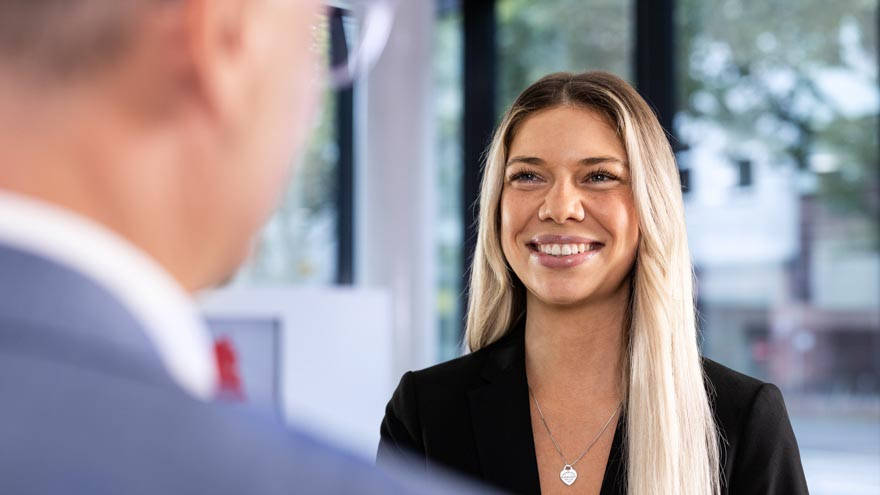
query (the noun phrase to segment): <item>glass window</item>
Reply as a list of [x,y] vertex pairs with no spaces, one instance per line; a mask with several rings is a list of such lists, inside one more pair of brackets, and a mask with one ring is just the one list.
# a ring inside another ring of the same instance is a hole
[[631,81],[632,51],[633,44],[632,33],[634,14],[632,2],[624,0],[548,0],[537,2],[526,0],[497,0],[499,67],[498,113],[508,107],[520,92],[537,79],[549,73],[561,71],[578,72],[597,69],[607,70]]
[[691,247],[698,274],[698,296],[705,355],[733,368],[779,385],[784,391],[812,493],[876,493],[880,486],[880,233],[878,229],[878,104],[876,2],[860,0],[785,0],[770,2],[735,0],[680,0],[676,11],[680,109],[675,119],[676,133],[686,148],[679,157],[690,181],[686,202]]
[[434,61],[435,97],[435,146],[438,168],[438,226],[436,230],[437,290],[437,309],[440,346],[438,360],[445,360],[457,357],[461,350],[462,317],[459,304],[462,291],[462,188],[462,108],[463,101],[462,86],[462,46],[463,40],[461,11],[459,6],[452,4],[440,9],[435,26]]
[[337,259],[337,161],[338,151],[336,138],[335,99],[334,93],[328,89],[306,153],[298,161],[290,185],[285,192],[281,206],[267,224],[257,242],[253,257],[238,275],[237,284],[272,284],[285,283],[308,284],[331,284],[335,282]]
[[[289,187],[285,190],[281,205],[266,225],[255,245],[251,259],[238,273],[235,283],[248,285],[271,284],[331,284],[336,281],[338,260],[338,162],[339,152],[337,130],[337,92],[327,87],[305,153],[299,157]],[[322,35],[315,41],[328,65],[330,60],[329,29],[317,31]]]

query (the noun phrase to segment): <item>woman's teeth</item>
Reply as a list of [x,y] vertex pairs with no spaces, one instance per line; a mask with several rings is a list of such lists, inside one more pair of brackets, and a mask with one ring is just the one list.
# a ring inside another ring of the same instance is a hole
[[538,250],[543,253],[555,256],[567,256],[585,252],[595,247],[595,244],[585,244],[546,244],[537,246]]

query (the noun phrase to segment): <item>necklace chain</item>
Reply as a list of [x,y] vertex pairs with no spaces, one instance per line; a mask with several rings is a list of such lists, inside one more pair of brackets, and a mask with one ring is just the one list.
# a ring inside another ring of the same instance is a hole
[[530,386],[528,386],[529,392],[539,414],[541,420],[548,434],[558,453],[564,462],[566,466],[572,467],[584,457],[603,434],[612,420],[617,414],[622,404],[619,404],[602,428],[596,437],[574,462],[569,463],[563,454],[549,427],[538,403],[535,395]]

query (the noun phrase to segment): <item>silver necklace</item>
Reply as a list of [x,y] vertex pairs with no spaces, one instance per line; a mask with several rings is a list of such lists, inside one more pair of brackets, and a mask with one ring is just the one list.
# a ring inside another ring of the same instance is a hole
[[621,404],[619,404],[596,437],[577,459],[570,463],[566,459],[551,432],[545,418],[534,394],[530,386],[528,386],[529,392],[539,414],[541,420],[551,440],[564,463],[564,467],[560,473],[560,478],[566,485],[571,486],[576,480],[578,475],[573,466],[584,457],[603,434],[612,420],[619,411]]

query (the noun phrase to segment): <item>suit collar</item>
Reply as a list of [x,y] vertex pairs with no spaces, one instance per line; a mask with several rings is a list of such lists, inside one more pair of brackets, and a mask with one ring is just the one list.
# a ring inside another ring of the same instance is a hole
[[[514,493],[532,494],[540,493],[540,486],[531,419],[531,414],[525,365],[525,318],[523,315],[503,338],[486,348],[487,356],[482,372],[484,383],[472,389],[469,395],[475,439],[485,480]],[[623,442],[626,421],[622,414],[614,435],[600,495],[624,493],[625,465]]]
[[524,322],[523,317],[502,339],[486,349],[488,356],[482,372],[484,383],[470,391],[469,395],[475,438],[483,474],[486,481],[513,493],[539,493],[540,489],[534,441],[532,435],[530,411],[525,367]]
[[[211,337],[191,299],[169,273],[145,252],[115,232],[82,215],[31,197],[5,192],[0,188],[0,244],[32,254],[69,270],[103,288],[138,324],[170,375],[182,388],[194,396],[206,400],[213,398],[217,377]],[[39,282],[31,277],[28,283],[34,284]],[[62,298],[72,296],[58,293]]]
[[89,278],[53,261],[26,251],[7,246],[0,242],[0,319],[0,347],[12,354],[37,355],[74,365],[87,367],[147,382],[173,385],[157,353],[140,324],[112,294]]

